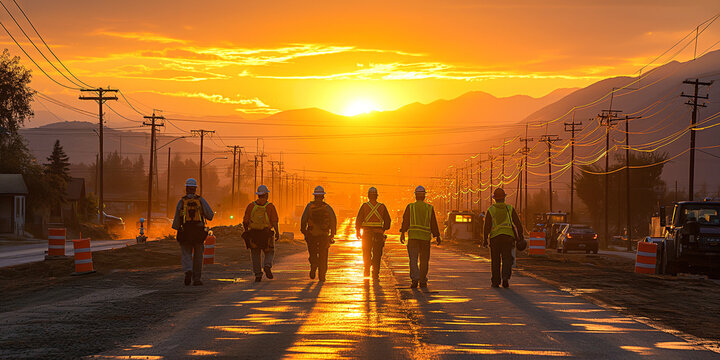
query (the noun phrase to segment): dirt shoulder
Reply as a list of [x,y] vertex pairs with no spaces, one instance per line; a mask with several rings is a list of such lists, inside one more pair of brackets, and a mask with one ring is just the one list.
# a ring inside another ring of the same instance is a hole
[[[517,261],[519,271],[561,289],[583,297],[600,305],[613,307],[620,312],[634,317],[648,319],[655,324],[686,333],[717,344],[720,340],[720,285],[707,279],[634,274],[634,260],[611,255],[575,254],[560,254],[548,252],[547,257],[530,257],[526,254],[519,254]],[[488,250],[475,244],[463,242],[452,242],[447,245],[456,251],[490,258]]]
[[[0,358],[69,359],[98,353],[119,346],[185,309],[200,305],[204,297],[239,282],[249,282],[253,276],[250,270],[249,253],[240,237],[217,238],[216,264],[206,265],[203,272],[204,286],[184,286],[180,263],[180,251],[176,241],[170,240],[155,241],[119,249],[92,253],[96,274],[72,276],[73,259],[47,261],[4,268],[0,269],[0,344]],[[280,242],[276,249],[276,256],[281,257],[307,249],[303,242]]]

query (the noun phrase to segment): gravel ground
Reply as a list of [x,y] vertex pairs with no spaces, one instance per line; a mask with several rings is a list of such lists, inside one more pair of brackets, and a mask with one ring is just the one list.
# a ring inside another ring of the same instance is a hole
[[[622,313],[650,322],[657,326],[675,329],[698,338],[697,340],[713,347],[720,347],[720,284],[697,276],[683,276],[675,277],[660,275],[643,275],[634,273],[634,260],[611,255],[575,254],[558,254],[549,250],[546,257],[530,257],[525,254],[519,254],[517,261],[517,270],[564,290],[583,297],[597,304],[614,308]],[[477,255],[489,258],[488,250],[471,243],[451,242],[448,246],[463,253]]]
[[[94,266],[98,273],[73,277],[73,259],[48,261],[0,269],[0,336],[0,358],[41,359],[71,359],[97,353],[133,342],[134,337],[149,330],[181,311],[202,304],[202,299],[223,287],[232,285],[235,279],[252,277],[249,261],[249,252],[237,237],[217,238],[216,264],[206,265],[203,274],[205,287],[184,286],[179,258],[180,252],[176,242],[167,239],[120,249],[93,253]],[[281,257],[306,249],[303,242],[285,242],[277,245],[277,256]]]

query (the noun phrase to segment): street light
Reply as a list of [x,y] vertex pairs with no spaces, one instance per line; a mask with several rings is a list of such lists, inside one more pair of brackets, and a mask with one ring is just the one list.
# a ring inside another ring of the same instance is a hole
[[222,157],[217,157],[204,164],[204,166],[206,166],[213,162],[214,161],[220,159],[228,159],[228,157],[226,156]]
[[168,145],[173,142],[182,139],[190,137],[188,136],[181,136],[179,137],[178,137],[161,146],[158,147],[154,150],[156,151]]

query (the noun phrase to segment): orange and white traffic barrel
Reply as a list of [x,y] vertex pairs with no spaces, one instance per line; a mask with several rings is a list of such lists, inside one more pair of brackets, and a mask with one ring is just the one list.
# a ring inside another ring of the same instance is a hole
[[635,273],[651,274],[655,274],[656,272],[657,252],[658,246],[656,243],[644,242],[638,242],[637,247],[635,270]]
[[545,241],[545,233],[541,232],[531,232],[528,243],[528,251],[529,255],[534,256],[542,256],[546,254]]
[[73,240],[74,253],[75,271],[72,275],[80,275],[87,274],[95,272],[93,266],[91,247],[91,242],[90,238],[83,239]]
[[210,233],[206,238],[205,241],[203,259],[203,264],[214,264],[215,253],[216,237]]
[[66,232],[66,228],[48,228],[48,249],[46,259],[61,259],[66,258],[65,254]]

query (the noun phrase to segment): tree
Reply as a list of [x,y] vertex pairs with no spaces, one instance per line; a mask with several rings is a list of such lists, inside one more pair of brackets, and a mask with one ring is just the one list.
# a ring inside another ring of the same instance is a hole
[[69,158],[65,153],[63,148],[60,144],[59,140],[56,140],[52,154],[46,159],[50,162],[45,164],[45,175],[52,191],[51,197],[46,200],[55,208],[66,201],[67,184],[70,180],[69,171]]
[[[658,201],[658,189],[665,189],[665,184],[661,177],[663,168],[667,155],[663,153],[649,153],[630,156],[630,165],[640,168],[631,168],[630,200],[632,209],[631,222],[634,237],[648,234],[648,224]],[[575,182],[575,186],[577,194],[587,207],[592,219],[592,226],[603,236],[605,203],[604,198],[604,169],[596,165],[581,166]],[[608,220],[610,234],[621,234],[624,230],[612,224],[620,224],[625,227],[627,214],[626,191],[625,157],[617,156],[609,169],[610,173],[608,177],[609,185],[609,205]]]

